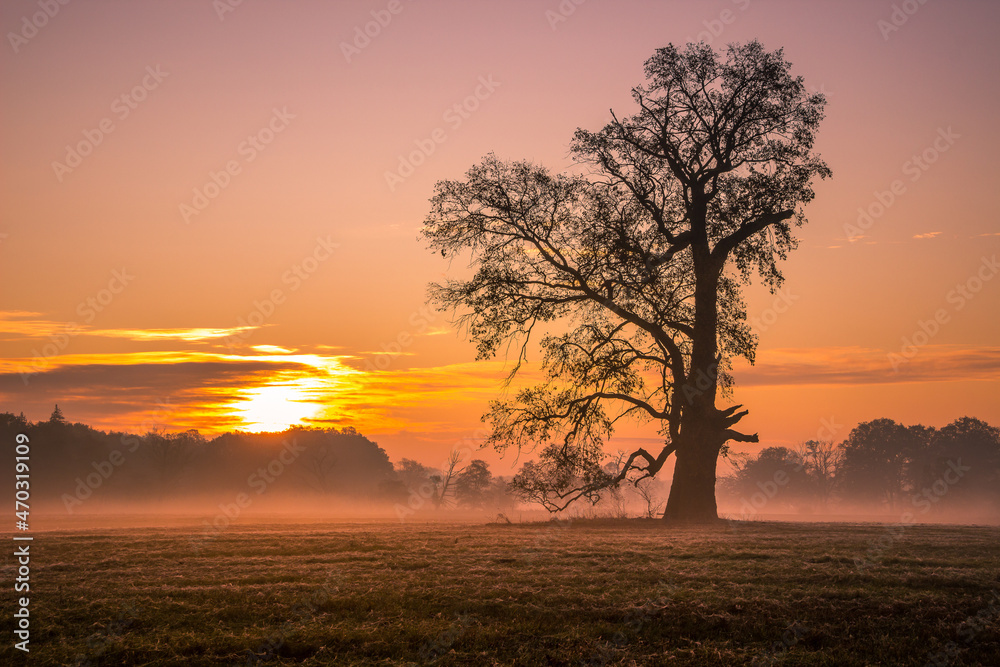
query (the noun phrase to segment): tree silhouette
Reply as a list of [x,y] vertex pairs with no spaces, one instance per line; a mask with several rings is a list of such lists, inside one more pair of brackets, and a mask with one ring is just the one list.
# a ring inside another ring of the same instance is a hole
[[206,440],[198,431],[193,429],[180,433],[169,434],[154,428],[146,434],[142,441],[142,451],[155,476],[155,483],[161,500],[170,492],[176,491],[185,474],[206,446]]
[[809,476],[802,455],[786,447],[766,447],[755,456],[732,457],[735,473],[724,481],[732,494],[741,501],[740,514],[755,514],[761,511],[773,511],[777,508],[805,509],[809,506],[815,489]]
[[994,510],[1000,506],[1000,430],[977,418],[963,417],[928,435],[928,446],[916,463],[913,477],[915,489],[934,488],[943,480],[948,482],[946,498],[936,499],[947,505],[962,504],[970,507],[965,508],[978,514],[977,507],[981,510]]
[[803,444],[799,452],[802,459],[807,473],[813,484],[817,498],[822,506],[828,505],[835,485],[837,472],[843,458],[843,451],[832,441],[822,441],[810,440]]
[[493,477],[488,465],[484,460],[474,459],[467,465],[457,477],[455,483],[455,493],[457,502],[461,505],[473,508],[482,508],[487,499],[487,493],[491,486]]
[[66,423],[65,418],[61,410],[57,404],[55,404],[54,409],[50,416],[49,421],[53,423]]
[[[500,449],[541,447],[540,462],[523,470],[514,481],[554,510],[623,482],[658,475],[671,452],[676,454],[673,481],[664,517],[678,521],[717,521],[715,489],[717,459],[728,441],[756,442],[758,437],[734,430],[745,413],[739,405],[718,409],[715,401],[733,385],[727,370],[735,356],[753,360],[757,340],[748,327],[740,288],[756,273],[774,290],[784,279],[777,265],[796,244],[790,227],[804,223],[803,206],[813,198],[812,181],[831,172],[811,149],[826,104],[823,95],[808,93],[801,77],[793,77],[781,50],[768,52],[756,41],[717,53],[705,44],[660,48],[646,63],[647,83],[632,90],[638,111],[630,117],[614,119],[599,132],[577,130],[571,149],[576,160],[590,170],[588,176],[557,175],[526,162],[506,163],[491,155],[468,171],[466,180],[438,182],[423,232],[433,249],[453,258],[471,253],[474,277],[431,286],[431,297],[438,307],[462,309],[459,321],[478,345],[478,358],[492,358],[503,345],[521,342],[511,379],[517,374],[535,328],[549,330],[541,342],[547,382],[491,404],[489,443]],[[632,416],[659,421],[665,445],[658,453],[637,448],[615,476],[602,471],[603,446],[619,418]]]
[[858,424],[841,445],[843,457],[838,476],[841,487],[846,496],[859,500],[886,504],[894,509],[911,487],[912,467],[913,461],[920,458],[927,445],[928,430],[921,426],[905,426],[887,418],[882,418]]

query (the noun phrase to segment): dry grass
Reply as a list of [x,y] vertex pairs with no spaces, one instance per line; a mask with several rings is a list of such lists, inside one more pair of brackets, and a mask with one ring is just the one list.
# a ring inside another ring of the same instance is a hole
[[[1000,663],[1000,528],[912,526],[895,536],[879,525],[740,523],[712,529],[667,529],[658,521],[579,521],[569,524],[459,525],[411,524],[252,525],[230,528],[215,540],[192,550],[193,530],[182,527],[60,531],[38,534],[32,550],[32,664],[163,665],[253,664],[358,665],[440,664],[497,665],[664,664],[679,665],[786,664],[802,665],[927,664],[976,665]],[[23,663],[9,638],[0,653],[3,664]]]

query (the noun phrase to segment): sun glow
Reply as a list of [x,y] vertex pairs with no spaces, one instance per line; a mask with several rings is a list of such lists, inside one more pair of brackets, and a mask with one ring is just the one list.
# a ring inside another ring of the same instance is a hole
[[241,390],[238,398],[228,405],[228,411],[240,421],[238,428],[252,432],[270,432],[281,431],[293,426],[302,426],[330,415],[330,406],[339,403],[338,398],[353,391],[357,372],[345,367],[339,359],[312,355],[290,355],[251,356],[254,359],[282,363],[294,362],[301,365],[301,369],[290,371],[282,371],[267,379],[266,383]]
[[273,384],[246,390],[241,400],[233,406],[235,412],[243,422],[243,430],[254,432],[270,432],[281,431],[296,425],[303,425],[308,419],[317,415],[324,406],[311,400],[310,395],[310,388],[301,386],[301,381],[292,381],[287,383]]

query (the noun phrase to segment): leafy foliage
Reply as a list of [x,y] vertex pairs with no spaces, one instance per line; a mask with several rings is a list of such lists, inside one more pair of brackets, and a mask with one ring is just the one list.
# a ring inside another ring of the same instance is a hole
[[[741,289],[755,271],[773,289],[783,280],[777,263],[796,245],[790,227],[805,222],[803,207],[813,199],[812,181],[831,173],[812,149],[825,102],[822,95],[808,93],[801,78],[792,76],[781,51],[768,52],[756,41],[717,53],[705,44],[660,48],[646,64],[647,83],[632,92],[638,111],[595,132],[578,129],[570,150],[587,175],[556,174],[527,162],[506,162],[491,154],[467,172],[465,180],[438,182],[423,232],[431,247],[447,257],[471,256],[472,278],[431,285],[431,298],[441,309],[455,309],[482,359],[491,358],[511,343],[520,346],[510,380],[518,373],[535,330],[540,329],[545,382],[492,403],[487,418],[493,428],[487,442],[497,448],[539,448],[541,460],[521,472],[516,483],[528,497],[589,498],[632,474],[655,476],[675,446],[722,448],[727,440],[756,441],[732,428],[746,412],[715,409],[716,390],[733,386],[727,370],[736,356],[753,361],[756,339],[747,325]],[[615,422],[626,417],[659,421],[665,445],[657,455],[637,450],[619,475],[608,477],[599,472]],[[684,419],[707,425],[711,441],[682,443]]]

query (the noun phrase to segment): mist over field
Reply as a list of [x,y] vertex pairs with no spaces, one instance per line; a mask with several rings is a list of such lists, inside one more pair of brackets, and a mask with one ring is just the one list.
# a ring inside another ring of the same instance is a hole
[[[136,434],[100,431],[65,421],[60,412],[48,420],[30,423],[11,413],[0,414],[0,438],[13,439],[18,432],[26,434],[33,444],[36,472],[33,478],[34,508],[46,516],[39,529],[53,525],[100,525],[104,518],[118,526],[130,520],[140,525],[156,525],[157,520],[196,522],[209,536],[235,524],[276,517],[288,522],[377,520],[434,522],[533,521],[555,519],[660,517],[671,486],[660,479],[625,481],[588,500],[553,513],[526,495],[514,475],[495,475],[472,447],[455,448],[443,469],[408,458],[393,462],[381,447],[354,429],[330,430],[295,428],[275,433],[227,433],[208,440],[196,432]],[[998,479],[1000,431],[978,420],[963,419],[939,430],[903,426],[885,419],[857,426],[843,443],[811,441],[799,448],[765,447],[756,454],[732,454],[717,483],[719,516],[732,520],[883,522],[906,526],[921,523],[1000,524],[1000,485]],[[609,474],[620,470],[620,459],[606,464]]]

